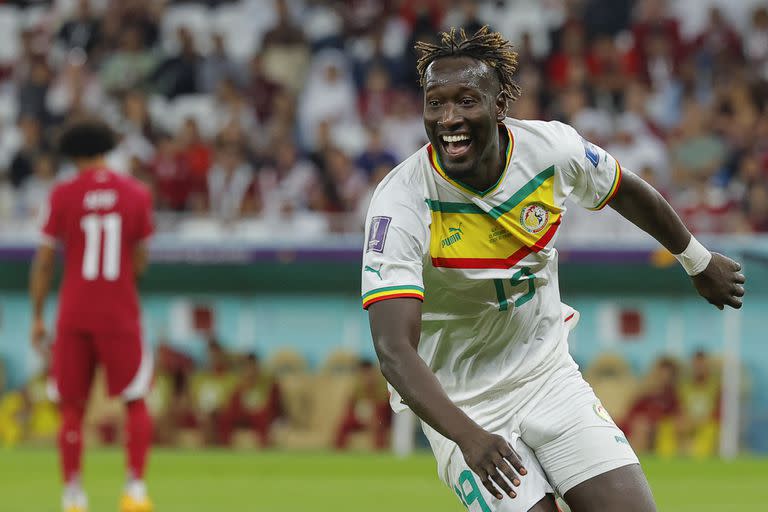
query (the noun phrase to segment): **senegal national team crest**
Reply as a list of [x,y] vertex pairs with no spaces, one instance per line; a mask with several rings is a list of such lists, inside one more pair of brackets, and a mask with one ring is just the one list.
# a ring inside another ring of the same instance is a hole
[[539,233],[547,227],[549,219],[549,212],[541,203],[533,203],[524,207],[521,212],[520,219],[520,223],[524,229],[530,233],[535,234]]

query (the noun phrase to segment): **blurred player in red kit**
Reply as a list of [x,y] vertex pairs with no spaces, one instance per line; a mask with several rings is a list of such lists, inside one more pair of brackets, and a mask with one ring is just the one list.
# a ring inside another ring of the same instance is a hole
[[120,396],[126,405],[126,448],[128,479],[120,504],[120,512],[150,512],[152,508],[143,479],[152,433],[152,424],[144,399],[151,382],[153,363],[150,349],[142,345],[139,299],[135,281],[147,265],[147,241],[153,231],[151,194],[138,180],[107,169],[104,158],[117,142],[110,127],[99,119],[83,118],[68,123],[60,133],[59,150],[62,156],[71,160],[79,170],[76,176],[55,186],[50,195],[47,211],[43,212],[42,240],[34,259],[30,276],[30,293],[33,310],[31,340],[35,349],[45,356],[46,326],[44,316],[44,305],[53,277],[57,245],[64,249],[64,269],[59,298],[58,318],[51,355],[51,391],[60,406],[61,422],[58,443],[64,482],[62,505],[65,512],[87,512],[87,498],[80,481],[82,450],[82,427],[86,405],[96,366],[103,366],[110,396]]

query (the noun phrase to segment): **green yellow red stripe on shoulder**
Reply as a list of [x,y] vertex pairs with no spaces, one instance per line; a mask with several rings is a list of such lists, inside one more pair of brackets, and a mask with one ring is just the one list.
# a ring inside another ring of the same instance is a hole
[[424,300],[424,288],[413,285],[403,285],[401,286],[392,286],[375,289],[368,292],[362,296],[363,309],[367,309],[370,305],[383,300],[395,298],[415,298],[422,301]]
[[620,165],[618,161],[616,161],[616,169],[613,182],[610,190],[600,202],[594,207],[589,209],[595,211],[603,209],[613,198],[618,190],[619,189],[622,177],[622,170]]
[[427,147],[430,162],[437,173],[444,179],[457,188],[469,194],[483,197],[497,190],[503,181],[509,167],[514,146],[514,137],[508,126],[504,125],[508,136],[507,148],[505,154],[505,163],[504,170],[499,177],[496,183],[484,191],[479,191],[472,187],[457,180],[450,178],[445,172],[437,154],[430,143]]

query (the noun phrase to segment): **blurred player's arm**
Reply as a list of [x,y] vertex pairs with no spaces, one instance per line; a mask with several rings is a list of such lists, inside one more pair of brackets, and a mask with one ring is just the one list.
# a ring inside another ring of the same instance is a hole
[[461,450],[469,467],[478,475],[486,488],[500,500],[503,495],[492,485],[494,481],[509,497],[515,497],[515,491],[499,476],[502,471],[509,482],[519,482],[518,478],[511,469],[512,466],[523,476],[526,472],[519,457],[503,437],[485,431],[452,402],[431,370],[417,352],[421,327],[421,301],[410,298],[393,298],[372,304],[368,309],[372,336],[383,375],[400,394],[404,403],[410,407],[416,415],[444,436],[457,444]]
[[49,292],[54,275],[56,260],[55,248],[46,244],[42,244],[38,248],[31,265],[29,284],[29,292],[32,305],[33,321],[31,332],[31,341],[34,348],[43,355],[45,349],[44,344],[47,333],[44,318],[44,312],[45,302]]
[[137,279],[142,276],[146,270],[148,265],[148,248],[147,241],[142,241],[136,245],[136,248],[134,249],[133,260],[134,272]]
[[[652,236],[674,255],[689,253],[694,254],[694,258],[704,250],[693,237],[672,207],[657,190],[632,172],[623,170],[621,184],[609,205],[624,217]],[[712,252],[709,260],[705,267],[691,276],[694,285],[701,296],[721,310],[726,305],[736,308],[741,308],[745,279],[739,263],[723,255]]]

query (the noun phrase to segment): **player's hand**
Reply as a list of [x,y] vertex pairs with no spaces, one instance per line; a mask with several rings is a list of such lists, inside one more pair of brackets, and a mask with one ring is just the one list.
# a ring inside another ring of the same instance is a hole
[[513,487],[520,486],[520,477],[527,473],[518,454],[503,437],[488,432],[482,429],[477,429],[457,442],[460,449],[468,466],[480,479],[485,488],[498,499],[504,498],[502,492],[513,498],[517,497]]
[[744,287],[745,277],[741,272],[741,265],[735,261],[718,253],[712,252],[712,258],[704,271],[692,277],[693,283],[699,294],[710,303],[723,310],[725,305],[738,309],[742,306],[742,298],[745,292]]
[[47,358],[47,350],[46,345],[47,335],[47,331],[44,320],[41,318],[36,318],[33,322],[30,335],[31,343],[33,347],[43,358]]

